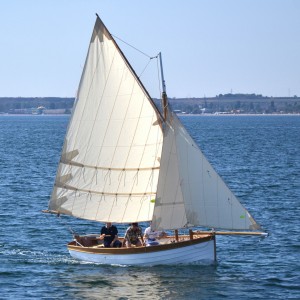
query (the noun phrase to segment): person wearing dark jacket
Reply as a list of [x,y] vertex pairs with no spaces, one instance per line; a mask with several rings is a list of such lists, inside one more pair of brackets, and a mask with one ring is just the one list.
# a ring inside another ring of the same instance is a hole
[[108,222],[107,221],[106,225],[101,228],[100,239],[100,240],[104,240],[104,247],[110,248],[111,247],[121,247],[122,245],[122,244],[118,239],[118,231],[116,226],[112,225],[112,223]]

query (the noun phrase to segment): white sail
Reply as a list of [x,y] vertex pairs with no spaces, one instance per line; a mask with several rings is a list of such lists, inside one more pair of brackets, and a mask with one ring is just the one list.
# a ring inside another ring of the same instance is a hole
[[81,218],[100,221],[110,221],[119,223],[136,221],[144,221],[152,219],[154,204],[154,199],[156,194],[162,145],[162,133],[160,115],[153,104],[151,98],[145,90],[109,33],[99,18],[97,18],[90,44],[84,70],[82,76],[76,101],[67,133],[52,195],[48,209]]
[[[47,212],[67,214],[75,217],[103,222],[126,223],[147,221],[152,220],[153,229],[175,229],[200,226],[228,229],[256,229],[258,225],[214,170],[176,116],[168,107],[161,58],[159,54],[163,87],[162,100],[163,117],[102,21],[97,17],[71,118],[68,127],[53,189]],[[148,266],[177,263],[181,264],[212,261],[216,260],[216,235],[221,232],[198,232],[173,236],[169,235],[160,239],[158,245],[115,248],[101,245],[97,234],[77,236],[67,246],[72,257],[85,261],[118,265],[137,265]]]
[[203,226],[211,228],[234,229],[257,229],[259,226],[226,185],[222,179],[216,172],[177,118],[175,114],[171,113],[169,119],[165,126],[164,139],[161,162],[161,170],[159,180],[156,202],[153,219],[153,226],[158,229],[173,229],[194,226]]
[[96,221],[121,223],[147,221],[153,219],[153,226],[159,229],[172,229],[195,226],[229,229],[257,229],[259,226],[218,175],[175,115],[169,110],[167,119],[162,127],[162,117],[146,91],[110,34],[99,18],[97,18],[92,37],[74,108],[67,132],[54,186],[48,210]]

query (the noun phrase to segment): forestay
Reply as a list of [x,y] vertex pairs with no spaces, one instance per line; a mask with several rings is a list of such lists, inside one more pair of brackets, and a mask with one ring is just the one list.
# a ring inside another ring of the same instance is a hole
[[98,221],[127,222],[152,220],[154,201],[156,194],[162,145],[162,132],[160,115],[154,106],[150,97],[138,79],[117,45],[99,18],[97,18],[90,44],[86,61],[80,84],[76,101],[65,139],[62,154],[57,173],[55,184],[49,205],[49,209],[77,217]]
[[245,229],[258,229],[259,226],[226,185],[222,179],[213,168],[196,144],[179,121],[175,113],[170,113],[168,121],[165,126],[164,141],[161,162],[161,169],[153,220],[153,226],[158,229],[172,229],[196,226],[203,226],[211,228],[234,229],[238,230]]

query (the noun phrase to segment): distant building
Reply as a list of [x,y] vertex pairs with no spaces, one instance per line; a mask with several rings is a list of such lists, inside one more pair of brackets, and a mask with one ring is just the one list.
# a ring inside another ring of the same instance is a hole
[[64,114],[66,113],[66,109],[44,109],[43,113],[46,115],[51,115],[60,114]]

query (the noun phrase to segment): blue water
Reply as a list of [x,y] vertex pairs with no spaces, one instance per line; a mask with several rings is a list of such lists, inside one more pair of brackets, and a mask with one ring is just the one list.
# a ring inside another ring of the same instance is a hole
[[300,116],[218,116],[182,117],[182,121],[217,170],[255,218],[271,235],[265,239],[254,237],[217,237],[218,264],[210,266],[176,266],[143,268],[104,266],[76,261],[69,256],[65,244],[72,239],[68,226],[80,233],[97,233],[100,229],[100,224],[66,217],[58,218],[51,215],[41,213],[41,209],[46,209],[51,191],[68,120],[66,116],[0,116],[0,293],[0,299],[149,299],[300,299],[300,293],[300,223],[299,219],[300,195]]

